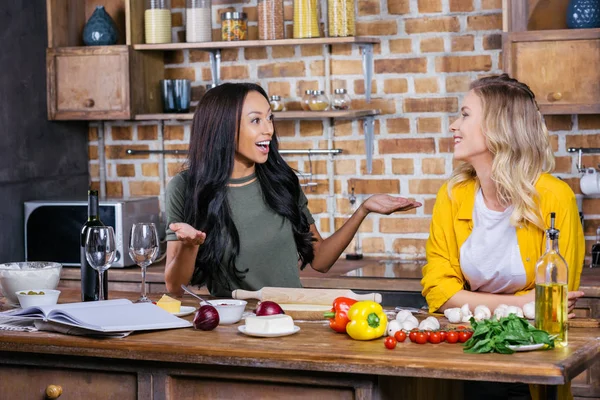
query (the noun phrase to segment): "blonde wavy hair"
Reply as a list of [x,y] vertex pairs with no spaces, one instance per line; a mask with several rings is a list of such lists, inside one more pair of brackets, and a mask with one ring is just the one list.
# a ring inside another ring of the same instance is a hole
[[[478,79],[470,84],[470,88],[482,101],[483,116],[481,130],[486,139],[487,147],[493,156],[491,178],[495,182],[500,203],[505,207],[513,206],[514,210],[509,220],[515,226],[526,220],[544,231],[545,225],[539,207],[539,196],[534,186],[542,173],[554,170],[554,158],[547,129],[540,113],[533,93],[527,85],[511,78],[505,74]],[[475,170],[472,165],[463,162],[454,169],[448,183],[449,194],[453,187],[469,180],[476,179],[476,184],[479,185]]]

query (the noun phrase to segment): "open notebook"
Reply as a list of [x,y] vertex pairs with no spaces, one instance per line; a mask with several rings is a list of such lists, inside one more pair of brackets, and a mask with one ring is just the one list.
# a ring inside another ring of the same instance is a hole
[[30,307],[0,313],[0,319],[23,320],[31,320],[49,322],[83,329],[100,333],[110,333],[179,328],[193,326],[190,322],[175,316],[151,303],[133,303],[125,298],[103,301],[83,302]]

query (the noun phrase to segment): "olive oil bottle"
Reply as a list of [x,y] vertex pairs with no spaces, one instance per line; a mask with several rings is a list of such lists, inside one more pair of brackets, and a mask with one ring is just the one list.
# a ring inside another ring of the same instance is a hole
[[554,342],[558,346],[566,346],[568,342],[567,333],[568,303],[567,299],[568,289],[567,283],[568,275],[568,267],[564,258],[560,255],[558,242],[559,232],[555,227],[555,213],[552,212],[550,228],[546,232],[546,251],[536,264],[535,310],[535,327],[546,331],[551,335],[558,335]]

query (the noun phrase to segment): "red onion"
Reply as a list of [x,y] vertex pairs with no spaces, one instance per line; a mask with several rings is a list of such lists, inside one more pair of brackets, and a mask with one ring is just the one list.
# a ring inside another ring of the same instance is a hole
[[220,320],[218,312],[214,306],[208,305],[203,305],[197,311],[193,321],[193,325],[195,329],[199,329],[207,331],[215,329],[218,325]]
[[280,305],[275,302],[271,301],[261,301],[258,305],[255,311],[257,316],[261,316],[281,314],[285,314],[284,310],[282,309]]

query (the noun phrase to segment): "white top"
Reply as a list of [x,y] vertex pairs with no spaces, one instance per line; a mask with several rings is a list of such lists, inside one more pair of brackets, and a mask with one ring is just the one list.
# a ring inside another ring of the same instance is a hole
[[489,293],[505,293],[512,294],[522,289],[526,283],[526,272],[522,260],[517,239],[515,227],[510,224],[510,216],[513,210],[512,206],[501,212],[488,209],[485,204],[481,188],[476,195],[475,204],[473,212],[473,229],[470,235],[461,247],[460,252],[460,263],[462,271],[469,283],[472,291],[477,291]]

